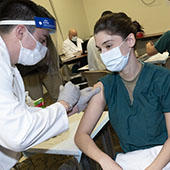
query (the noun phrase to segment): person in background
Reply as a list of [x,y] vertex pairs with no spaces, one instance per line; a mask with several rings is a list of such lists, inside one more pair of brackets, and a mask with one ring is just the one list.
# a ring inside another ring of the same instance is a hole
[[6,0],[0,2],[0,73],[1,71],[0,78],[1,81],[0,86],[0,130],[0,170],[8,170],[13,167],[19,158],[21,152],[48,139],[49,138],[57,135],[68,129],[69,125],[68,116],[77,112],[79,112],[86,107],[88,102],[91,97],[100,91],[100,89],[92,89],[90,88],[80,91],[78,87],[70,82],[68,82],[65,86],[61,86],[59,96],[57,102],[43,109],[36,107],[29,107],[25,102],[25,90],[22,78],[15,64],[32,65],[36,64],[45,57],[47,50],[47,40],[51,31],[55,31],[55,20],[49,18],[43,10],[32,1],[28,0]]
[[106,70],[106,68],[102,61],[100,57],[100,54],[98,50],[95,45],[95,43],[94,36],[92,36],[89,40],[87,46],[88,63],[88,69],[91,70],[98,70],[103,71],[101,70]]
[[[63,43],[63,45],[62,49],[66,59],[71,58],[69,57],[79,56],[83,54],[83,51],[82,46],[83,40],[78,37],[78,34],[76,30],[74,29],[70,29],[68,33],[68,37]],[[76,73],[80,72],[77,70],[81,67],[82,67],[87,64],[87,60],[86,58],[74,64],[70,64],[66,69],[70,69],[72,73]]]
[[[91,99],[78,127],[75,137],[75,142],[80,149],[87,155],[98,163],[103,170],[129,170],[133,169],[144,170],[163,170],[170,169],[170,104],[170,71],[162,67],[137,60],[135,53],[136,35],[137,29],[130,18],[126,15],[123,16],[118,13],[113,13],[113,14],[105,16],[99,19],[95,25],[94,30],[94,34],[96,45],[100,52],[101,58],[107,69],[111,71],[111,73],[101,79],[94,87],[100,87],[101,91]],[[100,150],[90,137],[90,135],[103,112],[106,104],[108,107],[110,123],[119,137],[120,145],[124,152],[117,154],[115,159],[111,158],[107,154]]]
[[[97,48],[96,49],[95,39],[94,41],[94,36],[92,36],[89,40],[87,45],[88,61],[88,66],[89,70],[106,70],[106,68],[102,61],[100,57],[100,54]],[[101,14],[101,18],[102,17],[104,16],[112,13],[112,11],[107,10],[105,11]]]
[[70,29],[68,33],[68,37],[63,43],[63,48],[62,46],[63,52],[66,58],[71,58],[69,57],[77,56],[81,55],[82,51],[82,46],[83,40],[78,37],[78,34],[76,30],[74,29]]
[[168,51],[170,55],[170,44],[169,46],[170,42],[170,31],[168,31],[164,33],[155,43],[154,45],[152,41],[147,42],[146,45],[146,52],[148,56],[151,56],[157,54],[158,52],[161,53]]

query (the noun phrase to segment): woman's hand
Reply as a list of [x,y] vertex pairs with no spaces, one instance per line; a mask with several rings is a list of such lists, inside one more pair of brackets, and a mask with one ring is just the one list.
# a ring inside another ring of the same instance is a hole
[[[144,170],[158,170],[160,169],[154,168],[153,168],[149,166],[150,167],[148,167]],[[161,168],[160,170],[162,170]]]
[[101,159],[103,160],[100,160],[99,164],[101,165],[102,169],[103,170],[123,170],[115,161],[108,156],[104,158]]

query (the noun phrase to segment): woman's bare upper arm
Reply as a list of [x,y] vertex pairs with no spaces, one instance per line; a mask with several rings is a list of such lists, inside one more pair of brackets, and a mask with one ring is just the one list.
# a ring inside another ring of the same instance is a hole
[[169,138],[170,136],[170,112],[168,112],[163,115],[165,115],[166,125]]
[[103,84],[100,82],[94,85],[94,88],[99,87],[101,88],[101,91],[97,94],[94,96],[93,96],[88,105],[87,109],[86,109],[84,114],[82,118],[78,128],[77,133],[85,133],[90,134],[94,128],[103,112],[104,108],[105,108],[105,104],[104,91]]

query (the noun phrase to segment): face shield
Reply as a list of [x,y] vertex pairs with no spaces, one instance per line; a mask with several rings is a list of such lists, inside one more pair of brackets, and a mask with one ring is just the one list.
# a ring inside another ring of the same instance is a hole
[[[20,25],[31,26],[35,26],[37,28],[48,29],[50,34],[55,33],[56,29],[56,22],[55,20],[50,18],[34,17],[34,20],[2,20],[0,21],[0,25]],[[48,63],[51,63],[50,58],[51,57],[49,57],[52,52],[48,51],[45,58],[41,60],[37,65],[36,63],[36,69],[41,71],[42,72],[46,73],[49,72],[49,68],[52,66]],[[25,66],[19,65],[20,67],[24,67]],[[56,66],[56,62],[55,64],[52,64]],[[48,44],[47,48],[49,46]],[[55,49],[55,46],[54,47]]]
[[0,25],[28,25],[32,26],[31,25],[36,27],[37,28],[48,29],[49,31],[49,33],[55,33],[56,29],[56,24],[55,20],[50,18],[34,17],[34,20],[2,20],[0,21]]

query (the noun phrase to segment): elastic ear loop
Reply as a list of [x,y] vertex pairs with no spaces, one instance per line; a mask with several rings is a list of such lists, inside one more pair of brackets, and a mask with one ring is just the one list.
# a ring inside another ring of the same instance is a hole
[[37,42],[37,41],[33,35],[32,36],[32,32],[31,34],[26,27],[25,27],[30,36],[32,37],[35,42]]
[[23,46],[21,40],[19,40],[20,45],[23,49]]
[[128,39],[128,35],[121,43],[118,47],[119,47]]
[[[122,42],[118,47],[120,48],[123,43],[127,40],[129,35],[122,41]],[[130,47],[129,51],[126,56],[129,54],[130,54],[131,50],[131,49]]]

